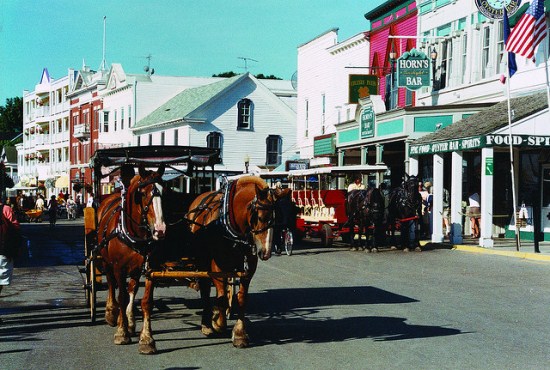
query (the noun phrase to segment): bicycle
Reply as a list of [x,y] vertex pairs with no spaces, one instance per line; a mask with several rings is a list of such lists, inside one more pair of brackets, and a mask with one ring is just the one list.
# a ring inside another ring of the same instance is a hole
[[288,227],[284,227],[281,231],[277,240],[274,246],[276,255],[280,255],[282,252],[283,246],[285,251],[288,256],[292,256],[293,244],[293,233]]

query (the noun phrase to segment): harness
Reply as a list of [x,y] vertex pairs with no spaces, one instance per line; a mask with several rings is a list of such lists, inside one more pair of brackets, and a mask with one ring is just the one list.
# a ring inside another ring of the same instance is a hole
[[[138,203],[140,207],[140,218],[139,222],[127,215],[128,211],[128,206],[126,197],[127,193],[126,187],[122,184],[121,194],[120,198],[113,199],[107,206],[106,213],[111,212],[103,230],[103,237],[102,241],[97,247],[98,250],[105,247],[112,239],[117,238],[126,245],[136,252],[145,255],[149,250],[154,241],[151,230],[147,221],[147,215],[154,198],[161,196],[160,192],[156,186],[153,186],[152,195],[148,203],[143,205],[141,201]],[[159,183],[160,179],[151,179],[139,183],[137,188],[133,194],[135,198],[142,196],[139,190],[151,184]],[[130,233],[128,227],[128,219],[132,225],[137,225],[137,230],[141,229],[145,231],[146,238],[139,237]],[[119,214],[116,228],[107,235],[107,227],[110,223],[110,221]]]
[[[240,232],[236,224],[233,203],[237,185],[237,180],[229,181],[226,177],[222,177],[221,188],[217,191],[211,193],[203,199],[197,207],[187,213],[194,213],[194,218],[190,222],[202,228],[207,228],[211,225],[220,227],[224,238],[234,242],[233,246],[248,246],[253,255],[256,253],[256,247],[252,240],[252,235],[264,232],[273,226],[273,217],[266,221],[258,216],[258,210],[265,210],[274,212],[274,206],[270,203],[262,203],[256,195],[251,202],[247,205],[247,209],[251,212],[250,222],[244,231]],[[219,205],[219,213],[218,217],[214,222],[207,225],[201,224],[195,221],[203,212],[210,212]],[[256,229],[251,227],[259,221],[265,222],[266,226]],[[221,199],[217,200],[215,198],[221,194]]]

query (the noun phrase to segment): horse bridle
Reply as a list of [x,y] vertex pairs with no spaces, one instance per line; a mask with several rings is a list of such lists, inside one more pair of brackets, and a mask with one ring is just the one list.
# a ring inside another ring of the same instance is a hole
[[[256,195],[250,203],[248,204],[247,209],[251,211],[251,216],[250,223],[251,229],[247,230],[253,235],[258,234],[264,232],[273,226],[274,222],[274,207],[273,202],[260,202]],[[267,219],[259,216],[258,212],[259,210],[266,211],[270,211],[271,216]],[[252,228],[253,223],[256,227],[259,222],[265,223],[264,227],[257,229]],[[269,189],[270,193],[272,192],[272,189]]]
[[148,233],[152,233],[147,222],[147,215],[155,197],[161,197],[161,193],[156,184],[161,184],[161,178],[159,177],[157,178],[153,178],[143,182],[139,182],[133,196],[136,203],[138,203],[136,197],[142,198],[141,188],[142,189],[149,185],[153,184],[150,200],[144,205],[140,200],[139,202],[141,217],[141,221],[139,225],[140,228],[146,227]]
[[[126,193],[124,186],[121,192],[121,214],[119,220],[119,224],[117,228],[120,237],[129,244],[137,245],[143,243],[147,244],[152,241],[152,232],[147,221],[147,215],[151,205],[155,197],[161,197],[161,193],[155,184],[161,184],[161,177],[156,177],[143,182],[138,182],[138,186],[131,195],[133,198],[135,203],[139,204],[141,218],[139,223],[130,216],[126,217],[127,210],[125,205],[126,201],[125,193]],[[126,223],[127,218],[140,229],[145,230],[148,237],[144,238],[140,238],[135,236],[131,236],[129,232]],[[149,201],[144,205],[141,201],[142,194],[140,190],[151,184],[153,185]],[[137,197],[140,197],[139,202]]]

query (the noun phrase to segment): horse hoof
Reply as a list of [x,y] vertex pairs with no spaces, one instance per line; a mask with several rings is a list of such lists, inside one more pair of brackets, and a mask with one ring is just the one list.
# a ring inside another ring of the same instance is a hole
[[139,347],[138,349],[140,354],[148,355],[153,354],[155,354],[157,351],[154,339],[153,341],[152,341],[148,343],[139,343]]
[[234,337],[232,339],[232,343],[235,348],[247,348],[249,345],[249,341],[247,336],[243,337],[238,337],[240,338]]
[[393,246],[391,246],[390,250],[397,250],[397,247]]
[[206,325],[202,324],[204,325],[201,325],[201,333],[206,336],[209,337],[213,336],[214,334],[214,330],[210,327]]
[[124,345],[131,344],[132,342],[131,337],[128,335],[119,335],[115,334],[114,340],[114,344],[117,345]]
[[415,250],[417,252],[422,252],[422,249],[420,247],[416,247]]
[[409,248],[405,248],[404,247],[403,252],[408,252],[411,250]]
[[372,248],[370,251],[374,253],[377,253],[378,251],[378,249],[376,248]]

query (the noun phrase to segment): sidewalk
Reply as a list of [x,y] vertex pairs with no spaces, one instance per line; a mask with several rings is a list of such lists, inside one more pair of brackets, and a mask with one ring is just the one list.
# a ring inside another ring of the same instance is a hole
[[421,246],[429,248],[440,248],[453,249],[466,252],[490,254],[498,255],[542,261],[546,261],[550,262],[550,241],[539,242],[539,247],[540,253],[535,253],[534,246],[534,242],[530,240],[521,240],[519,251],[517,249],[515,239],[495,238],[494,241],[494,247],[490,248],[482,247],[478,245],[478,239],[474,239],[468,236],[464,236],[462,244],[454,245],[447,241],[440,243],[433,243],[428,240],[421,240],[420,242]]

